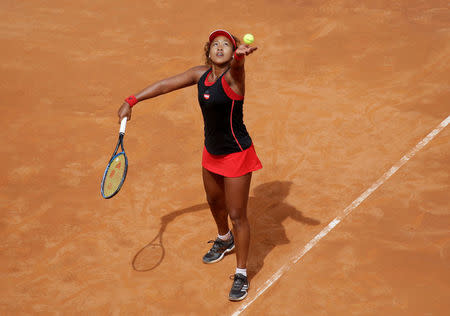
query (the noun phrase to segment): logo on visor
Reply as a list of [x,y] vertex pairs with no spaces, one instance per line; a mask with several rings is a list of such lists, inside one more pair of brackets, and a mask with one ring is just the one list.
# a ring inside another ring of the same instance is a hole
[[207,101],[210,97],[210,94],[206,94],[205,92],[204,97]]

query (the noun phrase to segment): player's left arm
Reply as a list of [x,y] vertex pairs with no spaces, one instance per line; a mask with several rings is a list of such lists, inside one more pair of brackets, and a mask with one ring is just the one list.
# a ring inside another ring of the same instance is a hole
[[245,57],[251,54],[258,49],[256,47],[245,44],[238,46],[234,54],[234,57],[231,63],[229,74],[226,78],[230,86],[237,94],[244,95],[245,93],[245,66],[244,68],[245,61]]

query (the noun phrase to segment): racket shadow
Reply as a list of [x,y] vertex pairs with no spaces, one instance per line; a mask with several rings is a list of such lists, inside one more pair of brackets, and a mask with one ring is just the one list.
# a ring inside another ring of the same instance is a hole
[[132,265],[134,270],[139,272],[143,272],[150,271],[156,268],[161,264],[164,259],[165,255],[165,249],[163,244],[162,239],[163,234],[167,227],[169,223],[176,219],[177,217],[188,213],[192,213],[198,211],[208,209],[209,207],[207,203],[202,203],[204,204],[195,205],[191,207],[179,210],[166,215],[161,218],[161,226],[159,231],[157,235],[147,244],[141,249],[137,252],[132,261]]
[[321,223],[319,220],[305,216],[293,206],[283,201],[288,197],[292,183],[289,181],[275,181],[262,184],[253,189],[253,196],[250,196],[248,206],[248,217],[250,225],[251,235],[251,242],[249,251],[248,262],[249,279],[258,274],[264,264],[264,260],[271,251],[279,245],[288,244],[290,241],[287,236],[284,228],[283,223],[288,217],[302,224],[306,225],[315,226]]
[[[279,245],[286,244],[290,242],[286,234],[283,223],[289,217],[294,220],[306,225],[319,225],[320,221],[303,215],[299,210],[283,201],[288,197],[292,182],[286,181],[274,181],[260,185],[253,189],[253,196],[249,196],[248,209],[248,218],[250,223],[251,237],[251,242],[249,252],[248,263],[249,279],[256,275],[264,265],[264,260],[271,251]],[[165,256],[165,249],[162,241],[162,237],[168,225],[178,217],[188,213],[209,209],[208,203],[203,203],[179,210],[166,215],[161,218],[161,226],[158,233],[152,240],[136,253],[132,261],[133,270],[140,272],[144,272],[153,270],[161,264]]]

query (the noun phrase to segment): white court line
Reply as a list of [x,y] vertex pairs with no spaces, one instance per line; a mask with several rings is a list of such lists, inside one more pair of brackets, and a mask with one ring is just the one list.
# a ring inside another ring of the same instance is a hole
[[450,115],[444,120],[438,126],[423,139],[411,150],[405,155],[393,166],[386,172],[368,189],[356,199],[347,207],[317,235],[310,241],[306,245],[298,254],[294,256],[264,283],[261,287],[257,289],[255,296],[244,304],[236,311],[231,315],[234,316],[239,315],[248,307],[271,286],[285,273],[295,264],[325,236],[349,214],[396,172],[419,151],[426,145],[448,125],[450,121]]

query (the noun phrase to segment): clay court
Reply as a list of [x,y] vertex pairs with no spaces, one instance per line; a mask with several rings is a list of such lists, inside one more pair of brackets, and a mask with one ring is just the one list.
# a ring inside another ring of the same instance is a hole
[[[450,311],[450,123],[450,9],[448,1],[428,0],[374,1],[330,0],[302,1],[112,1],[4,1],[0,2],[0,91],[2,103],[2,128],[0,198],[1,263],[0,315],[423,315],[448,315]],[[154,82],[203,63],[203,46],[211,30],[224,27],[239,37],[252,32],[258,50],[246,59],[246,89],[244,119],[264,168],[253,174],[248,210],[252,234],[248,267],[251,288],[245,301],[234,303],[227,300],[236,263],[234,253],[213,265],[204,265],[201,259],[218,233],[206,202],[201,173],[203,122],[194,86],[137,104],[125,136],[125,149],[130,163],[126,181],[118,195],[105,201],[100,194],[100,181],[116,142],[119,129],[117,111],[124,98]],[[148,243],[160,242],[160,257],[155,260]]]

